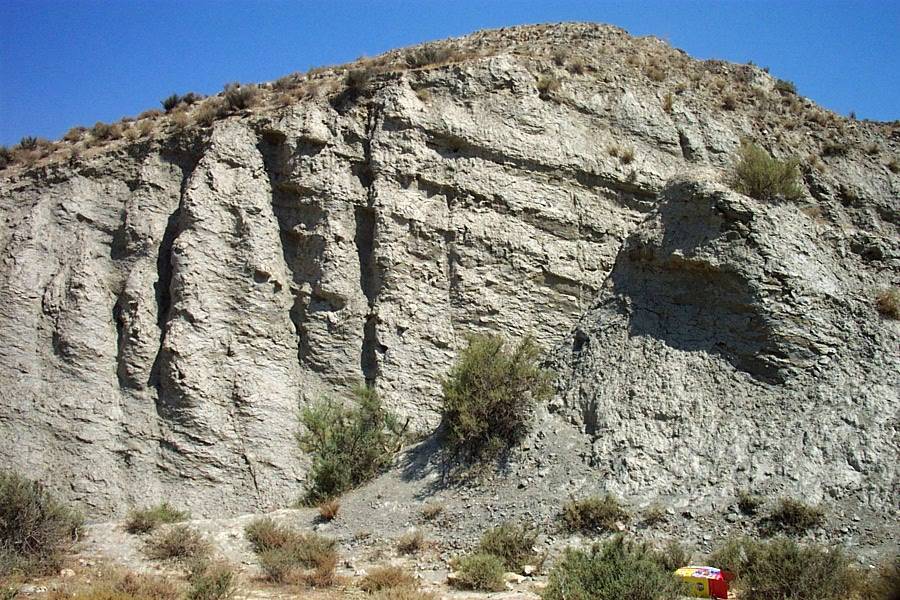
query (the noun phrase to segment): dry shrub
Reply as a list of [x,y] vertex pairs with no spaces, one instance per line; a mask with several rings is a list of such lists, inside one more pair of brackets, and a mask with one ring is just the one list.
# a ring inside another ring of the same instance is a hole
[[138,139],[141,135],[140,129],[136,126],[131,126],[124,129],[124,138],[130,141],[134,141]]
[[152,133],[155,127],[153,121],[149,120],[144,120],[139,122],[137,126],[138,131],[141,137],[146,137]]
[[743,514],[750,515],[755,515],[759,509],[764,504],[764,500],[762,496],[754,494],[747,490],[739,490],[737,493],[737,504],[739,509]]
[[538,533],[534,528],[507,522],[485,532],[481,537],[477,551],[481,553],[493,555],[501,559],[506,570],[521,573],[525,565],[537,565],[542,562],[542,558],[534,551],[534,546]]
[[29,480],[9,471],[0,471],[0,577],[17,571],[26,576],[33,576],[51,572],[59,568],[63,557],[77,538],[82,524],[81,516],[58,501],[41,483]]
[[171,120],[174,125],[179,129],[184,129],[190,125],[191,119],[187,112],[183,110],[176,110],[171,115]]
[[340,502],[336,499],[331,499],[323,502],[318,506],[319,515],[323,521],[332,521],[338,514],[340,507]]
[[876,307],[879,313],[885,317],[895,320],[900,320],[900,288],[892,287],[893,288],[884,289],[878,292],[876,296]]
[[661,82],[665,80],[667,76],[666,72],[660,65],[656,64],[651,64],[645,69],[645,73],[649,79],[655,82]]
[[559,91],[561,84],[558,78],[551,74],[542,74],[537,81],[536,87],[540,97],[545,100],[551,98],[553,94]]
[[666,513],[664,508],[658,504],[653,504],[645,509],[642,516],[644,524],[650,526],[665,522],[666,520]]
[[207,558],[211,551],[211,546],[198,531],[187,526],[177,525],[161,531],[147,541],[145,551],[148,557],[159,560],[178,560],[183,561]]
[[225,85],[224,90],[224,101],[229,110],[234,111],[248,109],[258,102],[259,88],[255,85],[242,85],[236,81]]
[[414,49],[408,52],[404,59],[408,67],[416,69],[447,62],[453,59],[454,55],[453,48],[431,44]]
[[629,147],[624,149],[620,152],[619,157],[620,162],[627,165],[633,162],[635,158],[635,153],[634,149]]
[[610,494],[603,496],[593,496],[580,500],[570,500],[563,506],[561,516],[566,527],[569,531],[585,533],[591,533],[607,531],[613,531],[619,522],[625,523],[631,518],[618,500]]
[[161,524],[170,524],[185,520],[189,518],[189,512],[177,510],[166,502],[163,502],[159,504],[141,509],[135,509],[129,512],[126,518],[125,528],[129,533],[136,534],[148,533]]
[[773,89],[782,94],[796,95],[797,93],[796,86],[792,81],[780,79],[777,79]]
[[330,586],[334,582],[335,570],[338,560],[335,542],[314,533],[303,533],[290,528],[277,525],[269,518],[259,518],[250,523],[245,530],[245,534],[257,554],[260,565],[270,581],[324,587]]
[[220,98],[210,98],[200,105],[194,112],[194,116],[195,122],[199,125],[206,126],[210,125],[216,120],[227,114],[225,107],[225,101]]
[[371,600],[438,600],[438,596],[434,593],[422,591],[414,587],[402,587],[400,588],[388,589],[377,592],[371,596]]
[[80,126],[76,126],[67,131],[63,138],[65,141],[74,142],[81,140],[87,128]]
[[763,519],[761,526],[767,533],[782,532],[794,534],[801,534],[824,523],[824,511],[819,507],[813,506],[792,498],[781,498],[774,509]]
[[421,531],[417,529],[413,529],[403,534],[397,539],[396,546],[398,553],[405,555],[413,554],[417,553],[423,549],[425,545],[424,536]]
[[431,521],[437,518],[444,510],[444,505],[438,502],[430,502],[422,506],[421,513],[424,520]]
[[663,99],[662,106],[663,110],[668,114],[672,114],[674,103],[674,96],[671,92],[667,92]]
[[722,104],[722,108],[729,111],[733,111],[737,109],[738,105],[738,100],[736,95],[732,93],[728,93],[723,97]]
[[886,165],[891,172],[895,174],[900,173],[900,159],[893,157]]
[[69,600],[178,600],[181,596],[179,588],[171,581],[162,577],[149,574],[131,572],[118,569],[103,569],[86,585],[75,588],[70,594],[57,597]]
[[360,589],[369,593],[400,588],[406,588],[415,587],[416,583],[415,578],[404,569],[398,566],[380,566],[375,568],[359,582]]

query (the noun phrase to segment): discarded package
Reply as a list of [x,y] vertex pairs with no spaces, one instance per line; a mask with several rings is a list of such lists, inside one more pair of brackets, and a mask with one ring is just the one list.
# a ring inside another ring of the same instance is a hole
[[716,568],[704,566],[689,566],[676,569],[675,576],[685,584],[685,591],[690,597],[728,599],[728,583],[733,579],[734,575]]

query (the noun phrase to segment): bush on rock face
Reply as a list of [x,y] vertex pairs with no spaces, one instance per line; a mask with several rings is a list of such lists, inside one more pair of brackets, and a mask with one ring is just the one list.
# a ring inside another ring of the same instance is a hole
[[444,446],[452,458],[469,462],[496,460],[525,437],[534,405],[549,398],[552,393],[550,374],[536,365],[540,350],[530,338],[526,338],[514,348],[507,349],[502,338],[495,336],[473,336],[443,383],[443,404]]
[[735,191],[760,200],[767,200],[780,196],[788,200],[796,200],[802,196],[803,190],[797,159],[782,161],[774,158],[764,149],[748,141],[743,141],[741,145],[732,175],[731,186]]
[[372,389],[360,387],[356,391],[355,406],[349,406],[326,399],[301,409],[300,418],[303,429],[297,437],[301,449],[311,454],[313,459],[310,475],[310,483],[306,498],[309,503],[318,503],[332,498],[373,478],[389,464],[401,446],[405,429],[394,415],[384,408],[376,392]]
[[0,471],[0,577],[17,571],[27,576],[41,575],[58,569],[63,556],[77,538],[83,521],[80,515],[57,501],[41,483],[27,479],[9,471]]

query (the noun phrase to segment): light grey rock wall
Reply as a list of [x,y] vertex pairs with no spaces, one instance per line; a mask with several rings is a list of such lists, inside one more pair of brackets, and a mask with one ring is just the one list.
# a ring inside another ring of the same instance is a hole
[[[418,429],[431,430],[439,419],[440,380],[470,332],[498,332],[510,338],[533,335],[560,370],[560,391],[551,408],[582,426],[593,441],[598,474],[625,492],[708,478],[732,486],[772,476],[772,483],[885,503],[896,480],[897,324],[879,318],[870,302],[875,288],[897,282],[897,175],[858,152],[804,173],[809,195],[799,203],[763,205],[709,184],[667,181],[722,179],[742,135],[762,137],[777,155],[810,153],[828,131],[802,128],[771,136],[769,107],[727,112],[713,107],[701,84],[679,95],[671,113],[661,107],[665,92],[723,73],[767,94],[774,80],[757,68],[693,62],[655,40],[633,40],[617,29],[572,26],[500,31],[482,38],[510,48],[451,65],[379,75],[359,98],[344,94],[234,115],[205,130],[166,134],[134,144],[122,142],[73,162],[3,174],[0,195],[0,455],[6,464],[45,481],[95,514],[120,514],[130,506],[168,499],[202,516],[281,507],[300,495],[307,462],[293,443],[297,405],[325,395],[339,397],[366,381]],[[652,82],[629,64],[628,55],[668,51],[674,69],[666,82]],[[574,56],[594,61],[586,72],[566,71],[547,58],[566,39]],[[896,151],[897,142],[859,124],[855,135]],[[542,72],[560,79],[560,90],[542,98],[535,85]],[[692,414],[708,416],[713,428],[699,431]],[[610,151],[612,146],[635,151],[631,163]]]

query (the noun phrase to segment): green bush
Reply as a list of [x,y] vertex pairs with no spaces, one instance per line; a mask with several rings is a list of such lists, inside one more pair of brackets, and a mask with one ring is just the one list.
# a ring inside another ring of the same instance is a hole
[[792,159],[781,161],[771,157],[766,150],[748,141],[743,141],[732,173],[731,186],[735,191],[760,200],[768,200],[780,195],[789,200],[795,200],[801,197],[803,193],[799,169],[799,161]]
[[564,504],[562,511],[562,518],[567,530],[588,534],[615,530],[617,522],[626,523],[629,519],[630,515],[616,498],[609,493],[604,496],[593,496],[579,500],[571,500]]
[[345,76],[345,84],[348,90],[355,94],[361,94],[367,91],[375,75],[375,70],[371,67],[364,67],[360,68],[355,68],[348,70]]
[[298,583],[322,586],[330,585],[333,581],[334,573],[338,558],[335,541],[312,533],[306,533],[275,524],[270,518],[259,518],[250,523],[245,530],[245,535],[256,553],[261,566],[269,580],[281,583]]
[[201,561],[191,566],[188,579],[190,586],[186,594],[187,600],[226,600],[234,595],[236,588],[236,574],[230,566],[224,563]]
[[529,417],[535,403],[547,400],[552,394],[550,374],[537,366],[539,349],[531,339],[527,338],[510,351],[505,349],[503,339],[496,336],[473,336],[442,384],[443,390],[442,416],[444,429],[443,445],[451,457],[469,462],[496,460],[525,437],[528,431]]
[[37,149],[40,144],[39,138],[32,136],[24,136],[19,140],[18,147],[23,150],[32,150]]
[[772,533],[781,531],[793,534],[801,534],[824,523],[824,511],[819,507],[808,505],[801,501],[790,498],[782,498],[771,512],[765,517],[761,523],[763,530]]
[[0,148],[0,169],[4,168],[8,165],[14,161],[13,153],[3,144]]
[[81,516],[56,500],[41,483],[29,480],[9,471],[0,471],[0,577],[17,571],[27,576],[44,574],[58,569],[64,554],[76,540],[83,522]]
[[489,554],[500,558],[506,570],[520,573],[525,565],[536,565],[541,562],[541,558],[534,551],[534,545],[538,534],[536,529],[522,525],[507,522],[485,532],[481,537],[477,552],[483,554]]
[[453,56],[453,52],[450,48],[434,45],[429,45],[411,50],[405,57],[405,61],[408,67],[413,68],[420,68],[445,62],[451,60]]
[[172,507],[166,501],[154,506],[130,511],[126,519],[125,526],[126,531],[133,534],[140,534],[147,533],[153,530],[158,526],[162,524],[169,524],[185,520],[189,518],[189,513],[185,511],[180,511]]
[[177,94],[172,94],[161,101],[161,104],[166,113],[168,113],[175,109],[182,102],[182,98]]
[[504,570],[502,560],[494,555],[482,553],[476,553],[462,557],[457,563],[457,577],[453,584],[457,587],[480,591],[500,591],[504,589]]
[[788,94],[795,95],[797,94],[797,90],[795,85],[792,81],[780,79],[777,79],[774,88],[777,91],[782,94]]
[[839,549],[813,545],[804,547],[789,539],[781,538],[765,541],[758,541],[747,538],[730,539],[709,557],[709,564],[736,574],[734,588],[741,591],[741,600],[777,600],[784,599],[807,600],[836,600],[851,597],[850,593],[858,584],[851,562]]
[[145,551],[149,558],[160,560],[199,560],[207,558],[211,551],[211,546],[198,531],[183,525],[171,527],[159,532],[147,541]]
[[300,409],[300,420],[304,430],[297,437],[301,449],[311,454],[313,460],[310,475],[310,484],[306,496],[308,502],[315,503],[334,497],[373,478],[389,464],[402,444],[405,427],[401,427],[396,417],[384,408],[376,392],[368,388],[360,387],[355,390],[355,406],[350,407],[326,399]]
[[586,550],[567,549],[550,574],[547,587],[543,595],[543,600],[618,600],[625,598],[632,600],[675,600],[680,598],[681,587],[671,572],[661,565],[656,554],[646,546],[633,543],[620,536],[616,536],[609,541]]

